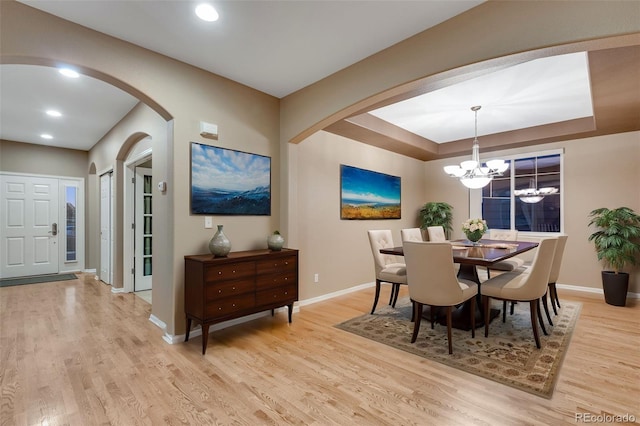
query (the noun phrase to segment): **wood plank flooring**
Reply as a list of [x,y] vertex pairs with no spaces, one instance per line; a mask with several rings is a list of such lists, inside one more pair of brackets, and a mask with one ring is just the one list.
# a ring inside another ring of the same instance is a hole
[[[106,285],[80,273],[78,280],[0,288],[0,425],[285,425],[543,425],[576,424],[576,412],[597,415],[633,415],[640,423],[640,304],[634,299],[624,308],[606,305],[599,295],[588,296],[560,290],[560,300],[575,300],[584,303],[552,400],[543,399],[338,330],[333,325],[368,311],[374,296],[372,288],[300,308],[289,325],[285,312],[212,333],[206,355],[202,357],[200,336],[172,346],[162,340],[162,331],[149,321],[151,305],[132,294],[113,294]],[[380,304],[389,294],[383,293]]]

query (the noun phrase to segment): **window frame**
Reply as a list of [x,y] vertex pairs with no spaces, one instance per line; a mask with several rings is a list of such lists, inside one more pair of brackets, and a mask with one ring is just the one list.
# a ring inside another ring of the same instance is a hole
[[[565,190],[564,175],[564,149],[554,149],[552,150],[536,151],[507,155],[500,155],[499,158],[506,160],[510,160],[510,169],[511,167],[510,180],[511,189],[510,194],[510,229],[515,230],[515,207],[516,201],[513,192],[515,185],[515,175],[512,171],[516,160],[537,157],[541,157],[553,155],[559,155],[560,171],[560,189],[559,193],[560,201],[560,232],[518,231],[518,235],[532,237],[543,237],[563,234],[565,227],[565,215],[564,194]],[[482,207],[483,199],[482,194],[483,188],[478,189],[469,189],[469,217],[482,217]]]

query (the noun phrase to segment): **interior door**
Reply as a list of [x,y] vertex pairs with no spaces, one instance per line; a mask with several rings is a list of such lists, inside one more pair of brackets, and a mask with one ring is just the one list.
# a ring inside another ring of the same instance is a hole
[[100,280],[107,284],[112,284],[112,239],[112,181],[112,173],[106,173],[100,177],[100,266]]
[[134,291],[148,290],[152,288],[152,168],[136,167],[135,188],[135,233],[134,244],[135,260]]
[[59,269],[58,258],[58,234],[59,196],[57,179],[28,176],[10,175],[0,175],[0,184],[1,188],[0,199],[0,237],[1,241],[0,270],[0,277],[4,278],[58,273]]

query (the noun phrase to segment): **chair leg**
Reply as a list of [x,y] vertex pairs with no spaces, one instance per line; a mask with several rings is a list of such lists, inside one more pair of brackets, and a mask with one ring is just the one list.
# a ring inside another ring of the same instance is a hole
[[431,329],[434,329],[435,319],[435,312],[436,310],[434,306],[430,306],[430,315]]
[[447,330],[448,346],[449,354],[452,354],[452,324],[451,326],[452,320],[452,306],[447,306],[446,310],[447,322]]
[[470,303],[471,307],[471,324],[472,338],[475,338],[475,322],[476,300],[476,296],[473,296]]
[[392,306],[394,309],[395,307],[398,299],[400,287],[400,284],[394,284],[395,289],[393,301]]
[[[543,300],[543,305],[545,312],[547,318],[550,325],[552,326],[554,325],[550,316],[547,300],[547,294],[548,294],[550,290],[549,290],[543,295],[542,302]],[[553,304],[553,300],[552,297],[554,296],[549,296],[551,299],[552,304]]]
[[416,341],[420,326],[422,315],[423,304],[418,302],[413,301],[414,307],[414,329],[411,341],[412,344]]
[[388,305],[392,305],[395,293],[396,288],[396,284],[391,283],[391,289],[389,301]]
[[487,268],[487,279],[490,279],[490,270],[491,269]]
[[537,348],[539,349],[541,348],[538,329],[537,326],[538,321],[537,320],[537,309],[538,303],[537,299],[530,301],[530,307],[531,323],[533,331],[535,343]]
[[506,300],[503,300],[503,311],[502,320],[504,324],[506,321],[507,302]]
[[373,305],[371,312],[373,315],[378,302],[380,294],[380,290],[381,284],[380,280],[376,279],[376,287]]
[[[556,285],[555,283],[551,283],[550,286],[552,291],[551,296],[557,305],[558,308],[562,308],[561,307],[557,293]],[[557,313],[554,308],[554,312],[557,316]]]
[[484,309],[485,327],[485,337],[488,337],[489,328],[490,308],[490,297],[485,295],[482,296],[482,301]]
[[516,303],[517,302],[513,301],[511,303],[510,311],[510,315],[513,315],[514,313],[514,308]]
[[540,299],[538,299],[537,302],[537,315],[540,326],[544,334],[544,335],[548,335],[543,320],[541,310],[541,306]]

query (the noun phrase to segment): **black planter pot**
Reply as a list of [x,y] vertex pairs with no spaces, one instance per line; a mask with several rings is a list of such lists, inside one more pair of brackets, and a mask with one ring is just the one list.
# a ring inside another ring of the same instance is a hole
[[629,273],[620,272],[617,274],[612,271],[602,271],[602,278],[604,294],[606,303],[615,306],[625,306],[629,283]]

